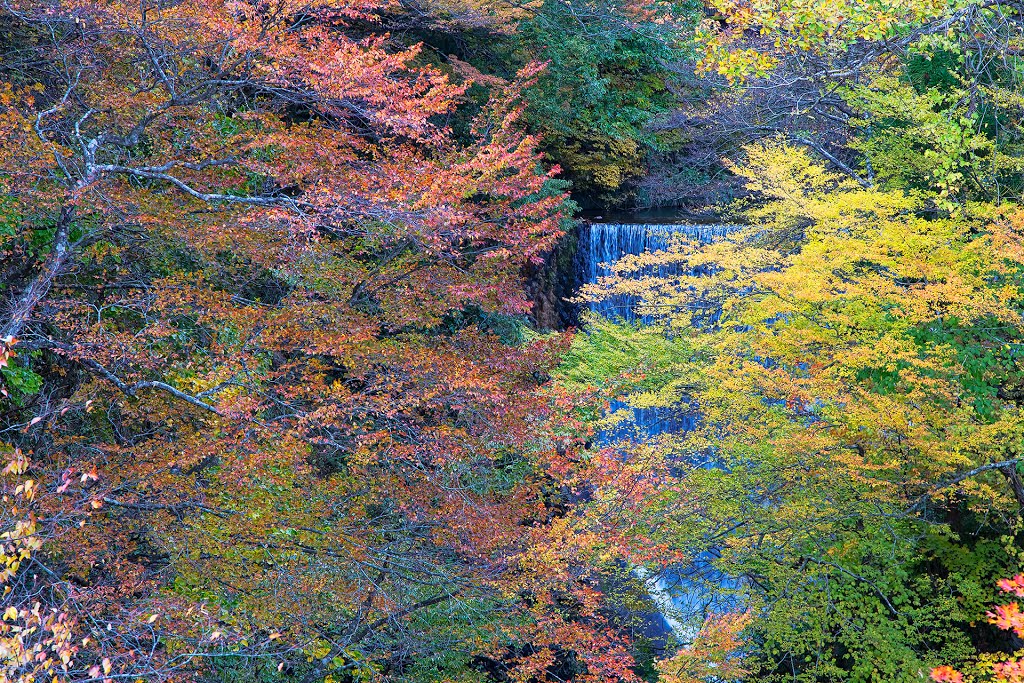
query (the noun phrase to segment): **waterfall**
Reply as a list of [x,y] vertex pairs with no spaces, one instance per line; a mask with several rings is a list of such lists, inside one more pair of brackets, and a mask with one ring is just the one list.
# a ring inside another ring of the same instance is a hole
[[[690,224],[592,223],[581,227],[575,265],[577,281],[582,284],[596,283],[598,279],[611,273],[609,266],[624,256],[668,249],[675,237],[680,236],[706,243],[724,237],[740,227],[727,224]],[[696,427],[698,417],[691,406],[670,409],[660,408],[633,409],[631,419],[599,434],[597,440],[606,443],[655,437],[661,434],[691,431]],[[603,300],[589,303],[589,311],[605,318],[643,323],[650,321],[644,318],[637,319],[634,310],[640,299],[634,295],[616,295]],[[677,267],[663,265],[646,271],[644,275],[667,277],[681,272]],[[717,321],[719,314],[717,310],[704,311],[703,319],[710,322]],[[620,402],[613,401],[610,409],[614,412],[627,407]],[[689,275],[699,275],[700,271],[688,271]]]
[[702,242],[709,242],[727,235],[738,226],[717,224],[614,224],[592,223],[583,227],[579,252],[584,270],[583,279],[587,282],[595,282],[599,276],[609,273],[605,266],[628,254],[638,255],[648,251],[665,250],[670,244],[672,237],[680,235]]
[[[608,266],[626,255],[638,255],[646,252],[666,250],[675,236],[682,236],[702,242],[709,242],[722,237],[735,230],[737,226],[718,224],[616,224],[592,223],[582,227],[575,265],[578,281],[585,284],[596,283],[600,277],[611,273]],[[619,295],[597,302],[589,302],[589,311],[611,319],[635,320],[634,309],[639,299],[631,295]],[[661,266],[652,270],[650,275],[667,276],[677,271],[670,267]]]
[[[705,243],[726,236],[739,226],[716,224],[609,224],[593,223],[582,228],[576,260],[577,281],[585,284],[596,283],[600,277],[610,274],[609,265],[626,255],[636,255],[668,248],[674,237],[681,235]],[[688,640],[695,636],[700,625],[687,621],[686,617],[701,614],[713,606],[717,609],[729,608],[729,601],[721,599],[713,587],[727,588],[736,587],[736,582],[713,568],[714,552],[704,552],[689,566],[655,575],[642,566],[633,567],[633,572],[645,585],[663,623],[665,634],[671,633],[681,640]],[[693,405],[676,408],[633,409],[631,420],[597,434],[598,443],[611,444],[655,437],[660,434],[688,432],[696,428],[699,417]],[[589,311],[607,318],[644,323],[643,319],[637,321],[634,312],[638,299],[631,295],[618,295],[589,305]],[[651,270],[650,275],[669,276],[677,271],[666,265]],[[626,409],[625,404],[613,400],[611,411]]]

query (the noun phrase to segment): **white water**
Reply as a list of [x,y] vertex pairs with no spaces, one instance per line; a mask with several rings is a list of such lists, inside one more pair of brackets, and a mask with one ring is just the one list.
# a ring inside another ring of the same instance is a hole
[[[577,258],[577,268],[580,281],[587,283],[596,283],[599,277],[610,274],[608,266],[626,255],[635,255],[668,249],[674,236],[682,236],[703,242],[709,242],[722,237],[735,230],[736,226],[726,225],[678,224],[610,224],[594,223],[583,228]],[[633,309],[638,302],[634,296],[617,296],[588,304],[591,311],[607,318],[619,318],[629,321],[635,320]],[[674,274],[664,267],[658,267],[652,274],[662,276]]]
[[[605,224],[595,223],[583,228],[576,263],[578,280],[584,283],[595,283],[601,277],[610,273],[608,266],[624,256],[666,249],[674,236],[681,235],[704,242],[709,242],[735,231],[736,226],[724,225],[648,224]],[[704,581],[685,578],[670,571],[655,574],[643,566],[634,566],[632,571],[644,584],[668,630],[681,641],[689,641],[696,635],[703,615],[722,598],[711,586],[735,587],[735,581],[712,570],[703,570]],[[653,408],[633,411],[632,424],[599,434],[598,441],[607,444],[625,440],[649,438],[658,434],[686,432],[695,428],[699,416],[688,405],[675,410]],[[636,317],[633,310],[638,301],[633,296],[618,296],[589,304],[590,311],[607,318],[634,321]],[[711,557],[703,556],[689,570],[694,571],[698,565],[709,566]],[[660,269],[653,274],[664,276],[673,274]],[[612,406],[613,410],[622,409],[621,403]]]

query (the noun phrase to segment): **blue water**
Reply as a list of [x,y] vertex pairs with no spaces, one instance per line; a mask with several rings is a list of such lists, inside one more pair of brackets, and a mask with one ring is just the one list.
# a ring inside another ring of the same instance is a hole
[[[640,568],[635,572],[646,584],[660,612],[663,628],[681,640],[689,640],[696,632],[704,618],[710,612],[719,613],[736,607],[731,590],[739,587],[739,581],[718,571],[714,563],[718,554],[716,550],[708,550],[701,553],[686,566],[667,567],[656,573]],[[609,266],[625,256],[667,249],[678,235],[704,243],[719,239],[735,230],[737,226],[708,224],[593,223],[582,228],[576,262],[578,281],[590,284],[611,273]],[[701,420],[696,405],[686,403],[670,408],[632,408],[619,401],[612,401],[611,412],[630,411],[633,415],[596,435],[598,443],[604,445],[639,442],[667,434],[678,434],[694,430]],[[643,324],[651,321],[636,315],[637,296],[617,295],[608,299],[588,304],[591,312],[609,319]],[[668,265],[650,269],[637,275],[667,277],[681,273],[678,267]],[[689,463],[689,466],[716,467],[714,461],[709,459],[701,463]],[[706,319],[712,322],[718,319],[712,311]],[[688,270],[687,275],[701,275]]]
[[[705,242],[720,238],[735,230],[737,226],[713,224],[618,224],[592,223],[582,228],[576,262],[579,281],[589,284],[597,282],[600,277],[610,275],[612,271],[607,267],[627,255],[639,255],[646,252],[663,251],[670,246],[674,238],[679,237]],[[589,310],[606,318],[632,321],[637,320],[634,309],[640,300],[634,295],[619,295],[588,304]],[[669,277],[682,272],[677,266],[665,265],[648,269],[641,274],[645,276]],[[686,274],[699,274],[689,270]]]

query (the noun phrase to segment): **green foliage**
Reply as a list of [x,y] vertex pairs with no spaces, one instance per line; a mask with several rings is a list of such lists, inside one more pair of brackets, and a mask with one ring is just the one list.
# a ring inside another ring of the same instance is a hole
[[23,218],[19,210],[18,204],[11,197],[0,197],[0,247],[4,246],[5,242],[16,235],[18,224]]
[[587,319],[587,332],[574,338],[572,346],[559,369],[559,374],[566,386],[577,388],[590,385],[613,389],[628,381],[629,386],[653,387],[663,385],[672,375],[674,367],[687,359],[684,349],[664,337],[659,330],[638,325],[619,324],[594,316]]
[[6,387],[14,404],[20,407],[25,405],[26,399],[38,393],[42,387],[43,381],[42,376],[33,371],[30,364],[21,362],[21,358],[17,358],[4,367],[0,367],[0,387]]
[[622,9],[602,1],[577,3],[547,0],[533,17],[523,22],[509,47],[522,59],[546,62],[549,66],[529,95],[528,120],[542,134],[546,152],[551,160],[562,165],[580,194],[608,199],[629,179],[643,172],[646,149],[658,148],[662,142],[646,128],[657,115],[674,107],[673,84],[677,79],[670,66],[687,56],[687,23],[695,23],[698,9],[694,3],[682,3],[673,8],[670,26],[624,17]]
[[896,521],[882,522],[854,515],[847,523],[834,530],[826,557],[810,538],[808,547],[794,548],[791,563],[766,557],[757,565],[759,590],[753,604],[766,615],[754,626],[761,646],[761,680],[920,681],[920,673],[942,661],[963,661],[973,652],[969,625],[978,619],[993,594],[991,578],[1015,565],[995,540],[954,533],[943,527]]
[[991,57],[964,47],[952,37],[932,36],[915,44],[898,72],[878,72],[863,84],[844,89],[847,104],[858,114],[852,122],[858,134],[850,141],[850,148],[861,154],[863,171],[888,187],[934,193],[941,208],[951,210],[970,201],[997,201],[1020,194],[1024,187],[1024,149],[1019,121],[1022,103],[1015,56],[1007,60],[992,60],[989,73],[973,74],[967,66]]
[[964,392],[961,400],[970,401],[980,420],[994,421],[1005,404],[1005,386],[1019,386],[1023,378],[1020,362],[1024,339],[1019,329],[991,319],[964,324],[955,319],[941,319],[919,328],[910,330],[909,334],[916,340],[923,352],[937,345],[949,348],[955,355],[948,361],[958,372],[960,385]]

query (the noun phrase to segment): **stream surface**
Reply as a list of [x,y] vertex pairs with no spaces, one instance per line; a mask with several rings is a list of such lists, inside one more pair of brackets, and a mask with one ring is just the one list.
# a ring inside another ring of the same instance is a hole
[[[724,590],[738,586],[735,580],[720,573],[713,567],[714,553],[702,553],[690,565],[656,573],[639,566],[633,568],[634,574],[644,582],[657,612],[637,615],[641,618],[643,635],[664,646],[670,636],[685,643],[695,636],[705,616],[710,612],[721,612],[733,602]],[[736,226],[712,223],[641,222],[603,223],[595,222],[582,226],[576,260],[577,281],[585,284],[596,283],[600,277],[611,274],[608,266],[624,256],[667,249],[676,235],[706,243],[726,235]],[[597,446],[613,445],[627,440],[638,441],[669,433],[683,433],[695,429],[700,417],[693,405],[674,408],[632,409],[632,417],[619,426],[597,434]],[[631,295],[622,295],[589,304],[590,312],[609,319],[642,323],[633,312],[639,299]],[[673,273],[660,266],[653,274],[670,277]],[[610,410],[629,409],[624,403],[613,401]]]

